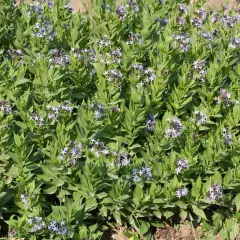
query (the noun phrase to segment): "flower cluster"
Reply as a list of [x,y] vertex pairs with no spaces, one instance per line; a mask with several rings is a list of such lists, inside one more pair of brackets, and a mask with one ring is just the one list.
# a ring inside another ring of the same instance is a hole
[[126,4],[126,7],[132,11],[132,13],[138,12],[139,11],[139,7],[137,3],[137,0],[128,0]]
[[60,158],[63,159],[67,159],[71,161],[72,165],[76,165],[77,159],[81,157],[82,145],[81,143],[71,142],[68,147],[66,146],[62,149]]
[[71,51],[72,52],[74,57],[79,58],[80,61],[84,61],[92,63],[97,62],[96,54],[94,49],[89,49],[85,48],[85,49],[72,48]]
[[115,59],[117,59],[115,61],[119,63],[119,61],[122,55],[121,49],[120,48],[116,48],[118,49],[113,50],[110,55]]
[[[156,23],[159,23],[161,31],[162,29],[163,31],[168,22],[169,21],[168,18],[164,18],[158,17],[156,19]],[[158,31],[157,34],[158,36],[160,33],[160,31]]]
[[52,53],[52,57],[53,58],[49,59],[50,63],[54,65],[65,66],[70,64],[69,54],[68,56],[68,54],[64,54],[61,50],[56,49],[52,49],[51,51]]
[[109,150],[107,146],[106,146],[104,142],[99,141],[99,140],[92,139],[90,140],[92,144],[91,151],[92,152],[93,152],[96,157],[100,157],[98,156],[102,155],[104,156],[109,154]]
[[234,27],[234,25],[238,24],[239,20],[239,16],[237,15],[230,16],[228,15],[224,15],[222,18],[222,23],[224,27],[228,26],[230,27]]
[[134,168],[133,170],[132,168],[132,174],[131,179],[132,177],[133,182],[140,182],[146,180],[150,180],[152,176],[151,169],[149,167],[145,166],[143,167],[138,170]]
[[107,78],[108,82],[117,81],[115,80],[122,79],[123,75],[121,72],[115,69],[111,69],[113,70],[105,71],[105,75]]
[[230,104],[237,103],[231,99],[231,94],[225,89],[221,89],[220,92],[220,96],[214,98],[214,99],[219,105],[222,101],[228,108],[230,105]]
[[189,51],[190,47],[191,47],[190,44],[190,35],[187,33],[179,33],[181,34],[177,34],[173,35],[174,41],[174,43],[173,43],[175,47],[180,48],[181,53],[182,52],[186,52]]
[[125,19],[127,15],[126,10],[127,10],[126,7],[122,6],[124,5],[119,5],[116,10],[116,12],[118,15],[120,19],[120,20],[124,20]]
[[168,120],[170,123],[170,124],[169,128],[165,131],[164,136],[164,137],[168,139],[169,138],[176,138],[180,136],[183,130],[183,126],[181,120],[179,118],[175,117],[170,121],[170,119]]
[[223,139],[225,144],[230,145],[231,145],[232,141],[232,136],[229,130],[225,128],[223,128],[222,135]]
[[144,72],[144,68],[143,64],[137,63],[135,64],[134,64],[133,68],[137,71],[141,73]]
[[110,11],[111,13],[111,8],[109,4],[107,4],[103,3],[101,7],[102,7],[102,9],[109,13]]
[[32,227],[32,231],[35,232],[39,231],[46,227],[46,223],[44,222],[42,217],[31,216],[33,217],[29,217],[28,220],[28,224]]
[[97,43],[99,48],[107,47],[112,45],[112,42],[107,35],[103,35],[100,39],[96,40],[96,44]]
[[9,232],[9,237],[11,237],[15,236],[18,232],[16,228],[12,228]]
[[212,23],[217,23],[220,19],[218,12],[213,12],[213,14],[211,18]]
[[47,2],[48,8],[50,8],[50,9],[54,7],[54,1],[49,0],[45,1]]
[[33,30],[35,30],[32,34],[32,36],[40,38],[45,38],[45,39],[47,38],[52,41],[53,41],[54,37],[56,36],[56,32],[54,30],[52,25],[50,21],[46,21],[42,22],[37,22],[35,25],[35,29]]
[[185,19],[183,18],[181,18],[177,16],[176,21],[177,19],[178,24],[182,26],[183,25],[185,24]]
[[194,80],[198,80],[202,83],[206,82],[205,81],[206,71],[206,62],[198,61],[194,61],[192,68],[193,69],[190,73],[191,77],[192,76]]
[[149,132],[153,132],[155,128],[155,124],[156,122],[155,118],[153,114],[148,114],[146,122],[146,131]]
[[44,122],[44,118],[37,113],[36,113],[32,116],[30,116],[30,119],[34,121],[34,124],[37,126],[41,126],[39,127],[43,126]]
[[104,106],[101,104],[94,103],[96,104],[91,104],[91,107],[94,111],[94,116],[99,119],[99,117],[100,119],[105,111]]
[[219,200],[222,196],[223,195],[222,190],[222,186],[220,185],[215,184],[213,185],[209,188],[208,195],[209,200],[212,201]]
[[203,112],[198,111],[194,111],[194,113],[195,117],[191,119],[191,121],[196,123],[197,126],[204,125],[205,125],[208,118],[208,116]]
[[48,105],[46,108],[47,109],[49,113],[48,114],[48,119],[53,120],[55,121],[62,112],[70,112],[70,114],[73,110],[73,107],[71,102],[69,101],[65,101],[64,103],[53,106]]
[[202,20],[203,19],[197,18],[193,18],[191,21],[193,25],[199,28],[202,28],[202,23],[203,25]]
[[121,109],[117,106],[112,106],[111,109],[112,114],[113,113],[117,113],[121,112]]
[[127,14],[129,11],[133,13],[135,13],[139,11],[139,7],[136,0],[128,0],[125,6],[121,5],[118,6],[116,12],[118,15],[120,19],[120,20],[124,20],[126,18]]
[[199,31],[200,37],[201,35],[204,39],[209,40],[211,40],[209,41],[213,40],[213,37],[211,32],[207,32],[201,31],[200,33]]
[[195,13],[197,16],[199,18],[203,20],[206,19],[207,15],[205,10],[202,8],[198,9],[197,9]]
[[66,2],[68,3],[64,5],[64,8],[70,11],[71,13],[73,10],[73,8],[68,5],[70,2],[70,0],[69,0]]
[[142,45],[142,38],[141,34],[135,33],[135,34],[132,32],[130,32],[130,36],[128,41],[125,43],[128,45],[132,45],[136,43],[139,43],[137,44]]
[[213,33],[213,35],[211,32],[207,32],[203,31],[199,32],[199,35],[203,37],[203,38],[207,40],[207,46],[210,48],[214,47],[213,46],[212,42],[215,36],[217,35],[218,31],[215,29]]
[[117,64],[121,63],[121,59],[122,53],[120,48],[118,48],[116,49],[106,53],[103,55],[104,54],[99,54],[100,58],[101,56],[100,62],[102,63],[106,63],[104,64],[109,65],[115,63],[119,63]]
[[177,161],[176,174],[178,174],[182,172],[182,170],[190,168],[189,167],[189,163],[187,159],[184,160],[180,159],[178,160]]
[[36,4],[34,4],[32,3],[27,5],[28,9],[27,11],[27,15],[29,18],[35,13],[40,17],[38,18],[43,18],[44,10],[44,5],[41,4],[39,0],[38,0]]
[[230,47],[234,49],[240,47],[240,38],[233,38],[230,44]]
[[185,4],[179,4],[178,7],[178,9],[182,14],[187,15],[187,5]]
[[195,27],[202,28],[203,22],[206,18],[206,12],[202,9],[198,9],[196,12],[197,17],[193,18],[191,21],[192,23]]
[[134,64],[133,68],[134,68],[138,75],[137,76],[140,81],[137,86],[139,87],[142,86],[146,86],[150,83],[154,81],[156,79],[156,75],[152,69],[148,68],[144,68],[142,64]]
[[116,165],[119,167],[121,167],[126,166],[130,164],[130,159],[127,154],[128,153],[123,152],[125,153],[121,153],[117,155]]
[[12,108],[10,104],[8,104],[10,103],[4,100],[0,99],[0,111],[2,111],[6,114],[11,114],[12,112]]
[[176,194],[178,198],[184,197],[187,196],[187,195],[189,191],[187,188],[179,188],[178,190],[177,188]]
[[69,232],[69,230],[67,226],[66,225],[66,221],[62,220],[58,222],[57,220],[51,220],[48,225],[48,228],[51,232],[56,233],[60,235],[67,235]]
[[16,49],[10,49],[9,48],[8,53],[11,55],[12,59],[21,58],[23,55],[22,50],[18,49],[14,50]]
[[20,197],[22,203],[27,204],[28,204],[28,195],[26,194],[21,194]]

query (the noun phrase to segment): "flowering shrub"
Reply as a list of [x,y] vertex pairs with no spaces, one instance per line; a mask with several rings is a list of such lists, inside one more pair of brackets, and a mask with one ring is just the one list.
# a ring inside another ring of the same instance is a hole
[[39,0],[33,3],[14,6],[13,0],[0,0],[0,59],[0,118],[1,122],[0,143],[0,173],[1,177],[0,210],[1,218],[8,224],[10,236],[32,239],[100,239],[104,231],[116,224],[132,226],[145,239],[151,239],[151,227],[162,227],[162,222],[167,221],[176,224],[181,220],[190,219],[195,227],[202,222],[202,229],[221,234],[223,239],[234,239],[239,232],[240,186],[240,108],[238,100],[240,96],[239,33],[239,9],[221,9],[215,12],[205,12],[200,5],[190,7],[183,1],[129,0],[116,8],[112,1],[94,1],[91,18],[81,13],[74,14],[66,1]]

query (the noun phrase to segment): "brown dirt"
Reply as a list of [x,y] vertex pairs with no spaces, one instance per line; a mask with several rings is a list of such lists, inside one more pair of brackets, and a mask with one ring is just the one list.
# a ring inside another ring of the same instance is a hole
[[199,229],[194,229],[188,224],[189,225],[182,224],[177,231],[172,227],[168,225],[163,229],[157,229],[156,234],[155,232],[153,240],[199,240],[200,238],[197,231]]
[[[195,229],[191,227],[189,221],[185,223],[180,225],[179,229],[177,230],[176,230],[171,226],[167,224],[166,224],[164,228],[157,228],[155,232],[152,239],[155,240],[200,240],[200,237],[198,233],[200,226],[199,227]],[[125,236],[126,232],[130,233],[134,233],[134,230],[127,229],[126,227],[118,227],[120,228],[110,230],[105,233],[102,239],[105,240],[128,240],[129,238]],[[144,237],[140,239],[144,240]]]
[[74,12],[81,11],[84,9],[82,2],[79,0],[71,0],[71,2],[70,6],[73,7],[74,11]]
[[[229,2],[230,3],[226,4],[226,0],[207,0],[205,4],[204,5],[205,8],[208,9],[216,9],[222,6],[223,5],[228,5],[230,8],[235,7],[238,5],[238,1],[240,0],[229,0]],[[192,0],[190,1],[191,3],[196,2],[196,0]]]

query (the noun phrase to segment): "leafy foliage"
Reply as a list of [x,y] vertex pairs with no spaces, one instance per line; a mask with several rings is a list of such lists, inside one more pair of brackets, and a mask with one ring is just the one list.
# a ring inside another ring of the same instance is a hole
[[108,227],[126,225],[131,226],[145,239],[151,239],[150,227],[162,227],[162,220],[176,223],[177,219],[189,219],[196,225],[203,223],[206,230],[212,229],[216,235],[219,231],[225,239],[233,239],[239,234],[240,184],[240,147],[239,123],[240,119],[239,94],[240,69],[239,60],[239,10],[222,8],[217,12],[205,12],[199,4],[191,7],[180,1],[173,0],[159,1],[150,0],[130,1],[116,8],[112,1],[94,1],[91,18],[81,13],[73,14],[67,2],[46,0],[17,6],[10,0],[1,0],[0,5],[0,79],[0,119],[1,123],[0,142],[0,172],[1,176],[0,209],[1,217],[9,225],[9,235],[31,239],[99,239]]

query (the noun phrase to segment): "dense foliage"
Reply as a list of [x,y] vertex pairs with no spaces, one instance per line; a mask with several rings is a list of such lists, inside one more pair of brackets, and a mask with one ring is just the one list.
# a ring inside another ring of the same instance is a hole
[[240,69],[239,60],[240,34],[238,9],[223,8],[216,12],[206,12],[199,6],[188,6],[182,1],[171,0],[161,1],[152,0],[130,1],[117,7],[113,2],[101,1],[94,2],[91,17],[82,13],[73,14],[67,2],[46,0],[17,6],[10,0],[0,0],[0,97],[0,119],[1,123],[0,142],[0,172],[1,176],[0,208],[1,218],[9,225],[9,235],[34,239],[98,239],[106,229],[116,224],[132,226],[145,239],[151,239],[150,227],[161,227],[164,220],[174,224],[185,219],[191,220],[194,227],[203,222],[203,229],[221,233],[223,239],[234,239],[239,232],[240,186],[240,137],[239,133],[240,109],[238,100],[240,96]]

